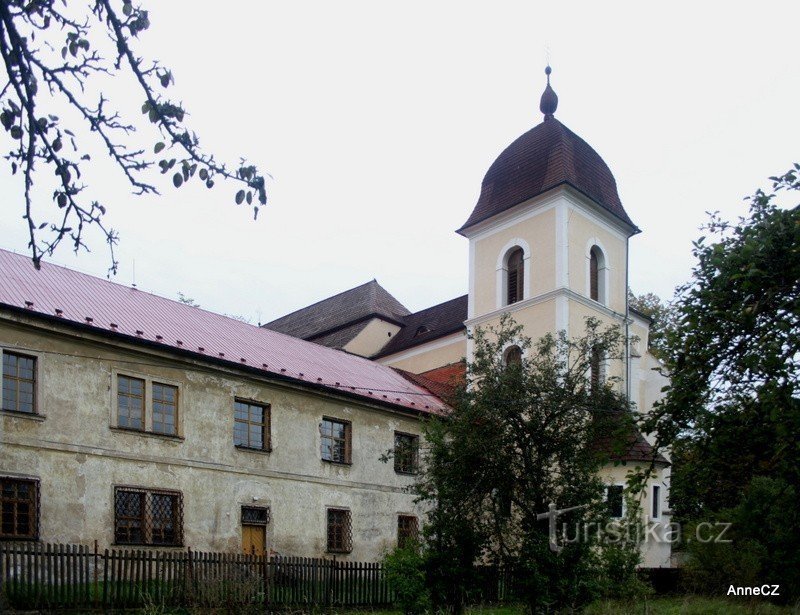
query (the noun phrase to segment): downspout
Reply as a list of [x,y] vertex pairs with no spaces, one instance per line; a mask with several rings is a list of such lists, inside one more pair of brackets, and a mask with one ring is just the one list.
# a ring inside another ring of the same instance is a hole
[[629,313],[629,247],[630,235],[626,239],[626,264],[625,287],[625,347],[626,389],[626,397],[630,402],[631,388],[630,376],[631,370],[629,325],[630,320]]

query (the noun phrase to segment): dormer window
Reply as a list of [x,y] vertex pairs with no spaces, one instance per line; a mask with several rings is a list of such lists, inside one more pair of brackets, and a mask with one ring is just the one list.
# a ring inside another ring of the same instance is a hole
[[430,332],[431,328],[426,325],[422,325],[417,328],[417,329],[414,335],[416,337],[424,334]]
[[507,273],[507,291],[506,304],[510,305],[523,299],[524,279],[524,266],[523,249],[516,248],[508,254]]

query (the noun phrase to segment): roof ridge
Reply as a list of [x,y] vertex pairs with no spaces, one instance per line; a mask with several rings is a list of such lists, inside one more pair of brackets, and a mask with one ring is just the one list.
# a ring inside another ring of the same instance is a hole
[[262,329],[267,325],[278,321],[330,300],[368,285],[380,285],[374,277],[373,279],[366,282],[345,290],[326,297],[315,302],[304,306],[293,311],[285,314],[266,323],[262,324]]

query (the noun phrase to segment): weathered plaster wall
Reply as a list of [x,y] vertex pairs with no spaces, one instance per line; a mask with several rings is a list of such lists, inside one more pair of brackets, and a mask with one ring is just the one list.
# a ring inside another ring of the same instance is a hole
[[[240,505],[270,505],[272,520],[268,529],[269,546],[281,553],[304,556],[323,556],[326,537],[325,506],[351,508],[354,549],[349,559],[370,561],[395,544],[398,513],[419,513],[405,488],[412,479],[394,472],[392,463],[382,463],[378,457],[393,446],[394,430],[420,434],[420,421],[413,416],[302,391],[151,352],[109,344],[91,336],[64,335],[56,330],[36,330],[0,320],[0,346],[34,353],[38,359],[38,412],[43,416],[32,418],[0,412],[0,469],[4,474],[36,477],[41,480],[41,539],[109,545],[113,540],[113,486],[120,485],[179,490],[183,493],[185,545],[207,550],[237,550],[241,548]],[[116,429],[114,383],[116,373],[150,378],[179,385],[179,438],[128,432]],[[233,401],[236,396],[271,405],[272,453],[239,450],[233,446]],[[352,465],[335,465],[321,460],[319,425],[323,415],[352,421]]]

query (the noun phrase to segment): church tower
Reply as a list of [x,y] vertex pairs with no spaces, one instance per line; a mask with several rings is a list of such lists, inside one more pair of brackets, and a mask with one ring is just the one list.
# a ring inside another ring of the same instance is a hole
[[[583,335],[586,317],[593,316],[608,324],[619,325],[627,335],[630,323],[627,303],[628,269],[628,239],[639,231],[621,205],[613,173],[595,150],[556,118],[558,98],[550,83],[550,66],[545,69],[547,84],[540,103],[543,121],[511,143],[497,158],[484,177],[478,201],[468,219],[458,231],[469,240],[469,288],[466,326],[470,329],[498,324],[503,313],[509,313],[531,339],[536,340],[547,333],[565,330],[571,338]],[[629,386],[630,362],[627,350],[625,361],[598,366],[598,371],[622,378],[624,388]],[[472,347],[468,345],[466,358],[471,359]]]

